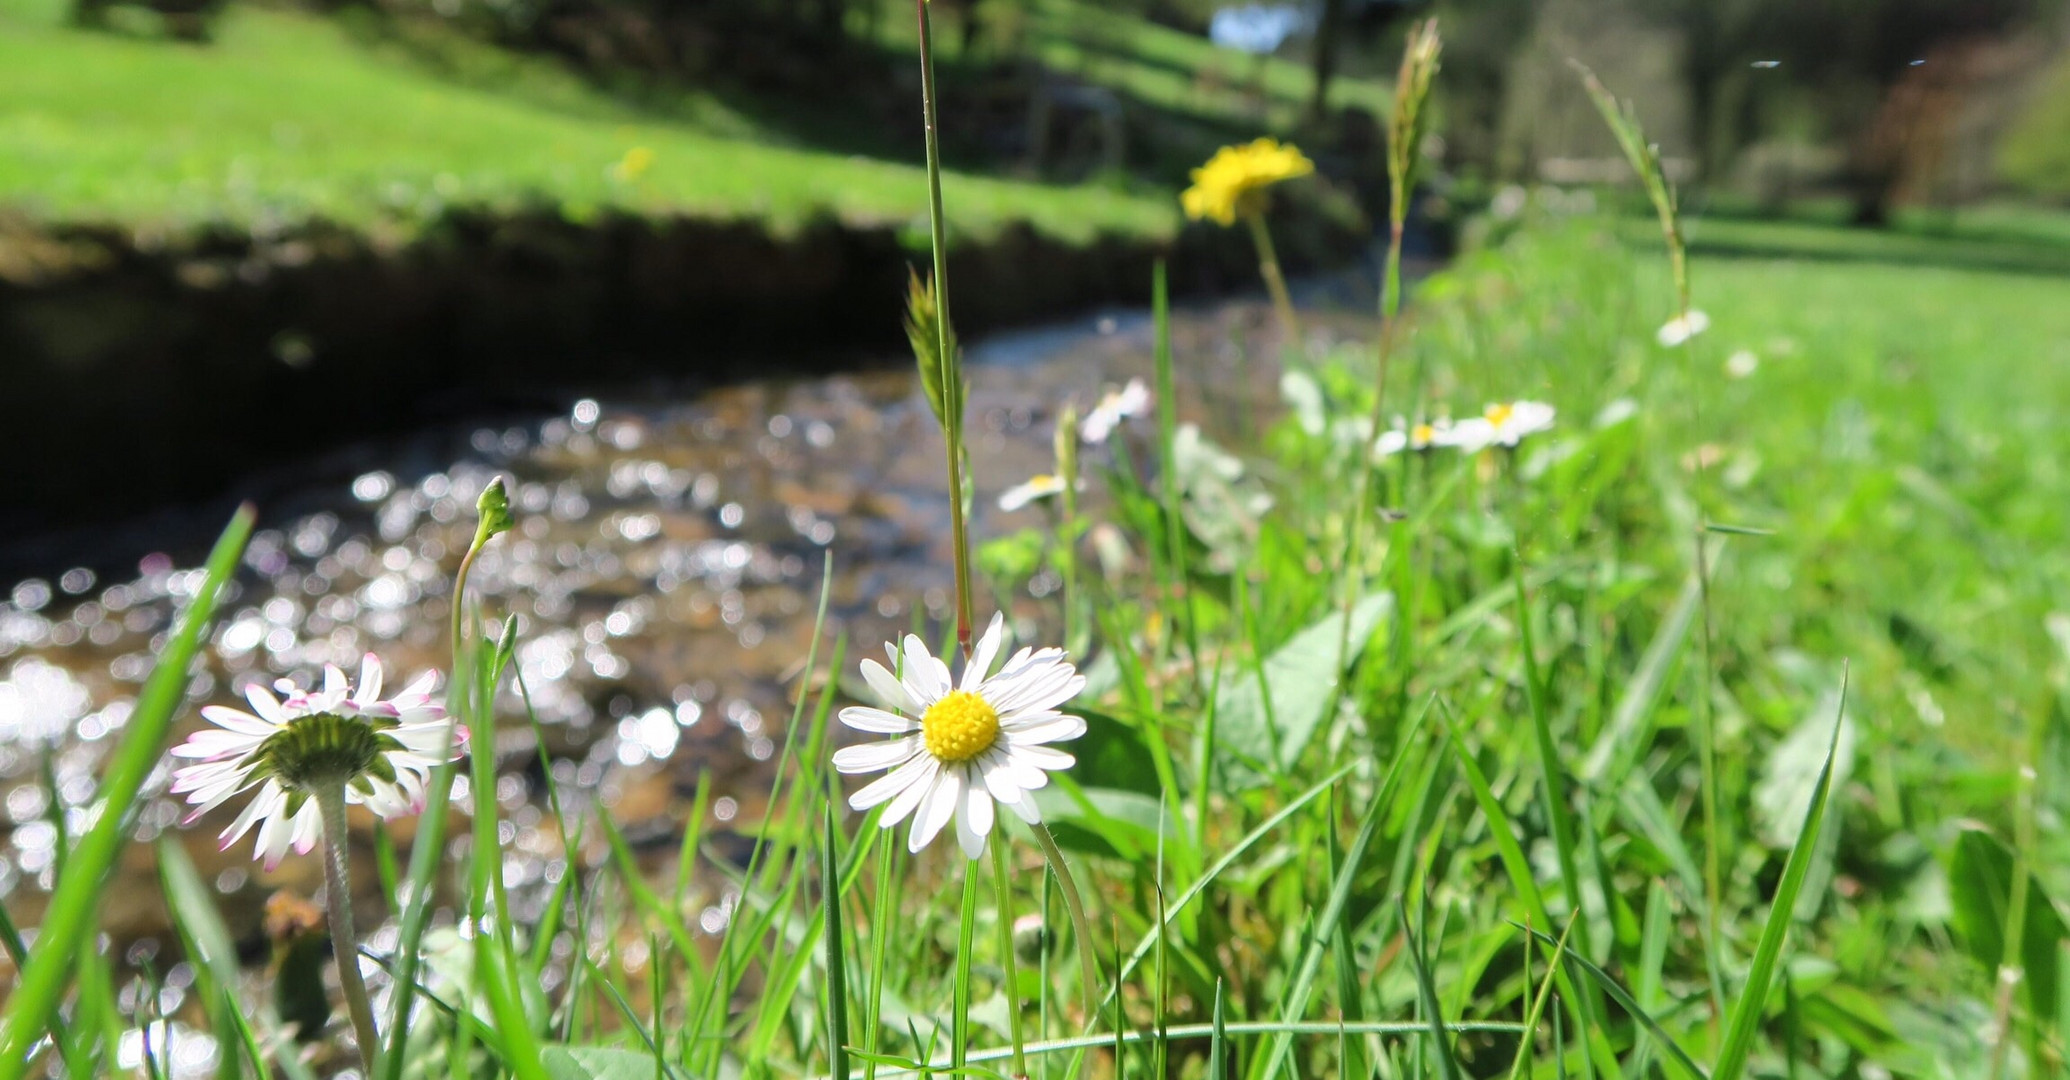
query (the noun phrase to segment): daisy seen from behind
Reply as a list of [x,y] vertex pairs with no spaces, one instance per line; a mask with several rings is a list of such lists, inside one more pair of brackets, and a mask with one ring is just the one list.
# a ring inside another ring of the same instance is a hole
[[1125,421],[1145,414],[1154,402],[1154,398],[1142,378],[1133,378],[1121,389],[1110,389],[1079,424],[1080,437],[1088,444],[1097,445],[1105,443],[1115,429]]
[[861,662],[862,675],[886,708],[854,706],[843,709],[839,719],[854,729],[896,738],[846,747],[832,757],[837,771],[847,774],[887,771],[848,799],[852,809],[863,810],[888,803],[879,825],[888,829],[911,816],[907,850],[917,854],[954,820],[960,847],[970,860],[982,856],[1000,804],[1031,824],[1041,821],[1032,793],[1048,784],[1048,772],[1072,767],[1075,757],[1049,744],[1074,739],[1086,732],[1085,720],[1057,710],[1083,689],[1086,681],[1058,648],[1023,648],[1009,657],[996,673],[991,670],[1004,646],[1004,619],[996,613],[957,683],[946,662],[933,656],[918,636],[908,634],[901,647],[887,644],[887,652],[900,675],[869,658]]
[[356,689],[336,665],[327,665],[322,690],[307,690],[283,681],[284,700],[255,682],[245,690],[252,712],[220,706],[204,706],[201,714],[212,724],[170,751],[174,757],[193,762],[174,771],[171,789],[193,806],[188,823],[245,791],[258,789],[236,820],[219,835],[225,850],[256,826],[255,856],[273,870],[290,850],[307,854],[325,831],[317,798],[334,786],[343,788],[343,802],[363,805],[384,819],[420,812],[432,770],[465,750],[467,731],[450,723],[442,706],[431,699],[437,673],[428,671],[391,698],[382,700],[383,668],[377,656],[365,656]]
[[1670,319],[1660,327],[1656,334],[1656,340],[1661,346],[1671,348],[1680,346],[1707,330],[1710,324],[1710,317],[1702,310],[1692,309]]

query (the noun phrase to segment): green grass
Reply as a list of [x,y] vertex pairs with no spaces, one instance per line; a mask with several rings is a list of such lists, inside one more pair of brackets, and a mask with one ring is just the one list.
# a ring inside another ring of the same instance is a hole
[[[2001,961],[2057,972],[2070,867],[2059,730],[2070,654],[2070,271],[2065,218],[2004,208],[1886,234],[1719,216],[1693,222],[1692,295],[1712,327],[1680,350],[1654,340],[1675,303],[1658,240],[1623,220],[1532,220],[1419,284],[1400,324],[1383,413],[1466,416],[1492,401],[1534,398],[1558,406],[1557,426],[1508,451],[1389,458],[1376,472],[1386,520],[1350,521],[1368,454],[1354,424],[1375,410],[1370,342],[1289,359],[1292,406],[1219,456],[1169,410],[1204,377],[1195,358],[1157,342],[1162,413],[1114,451],[1092,449],[1088,518],[994,541],[978,606],[1034,614],[1051,641],[1066,626],[1091,683],[1073,706],[1091,725],[1040,802],[1093,912],[1067,924],[1035,836],[1008,825],[1004,899],[990,899],[945,836],[918,859],[843,803],[830,764],[836,706],[861,692],[849,654],[877,649],[818,628],[804,662],[766,819],[731,824],[762,839],[743,866],[708,844],[685,866],[646,864],[609,821],[566,822],[570,866],[538,921],[496,923],[425,964],[416,1020],[390,1033],[389,1076],[819,1076],[835,1061],[871,1077],[957,1060],[989,1077],[1022,1031],[1033,1077],[1199,1078],[1211,1059],[1250,1080],[1295,1076],[1954,1077],[2059,1075],[2070,1035],[2053,982],[1999,979]],[[46,1051],[86,1070],[122,1024],[114,960],[88,953]],[[270,1061],[274,1022],[218,969],[191,1024],[215,1026],[230,1054]],[[454,910],[503,910],[493,817],[453,856]],[[460,659],[454,705],[485,740],[503,652],[479,647]],[[45,961],[6,1015],[36,1019],[68,986],[62,961]],[[224,937],[172,867],[181,936],[205,950]],[[90,893],[113,828],[75,848],[59,893]],[[424,926],[440,850],[413,858],[411,926]],[[692,922],[716,884],[741,898],[716,936]],[[1033,594],[1031,550],[1073,568],[1064,590]],[[1040,911],[1048,921],[1011,963],[1012,919]],[[155,750],[155,728],[126,735],[127,777]],[[1092,527],[1129,557],[1096,564],[1079,540]],[[694,856],[711,827],[701,792],[683,846]],[[543,771],[551,807],[593,806]],[[0,1047],[26,1047],[44,1024],[0,1033]]]
[[[83,32],[63,26],[63,0],[0,0],[0,200],[48,220],[169,224],[290,221],[319,216],[356,226],[387,220],[420,221],[446,207],[552,205],[578,216],[611,207],[658,214],[767,219],[780,229],[825,213],[856,224],[925,222],[924,171],[906,164],[766,144],[739,116],[711,99],[687,95],[671,109],[637,111],[548,63],[440,41],[446,62],[431,64],[412,51],[369,46],[337,23],[303,14],[233,5],[218,24],[215,43],[196,47],[133,34]],[[980,234],[1018,220],[1065,239],[1083,239],[1101,231],[1156,237],[1172,234],[1179,219],[1174,196],[950,174],[944,180],[958,229]],[[653,166],[635,181],[618,180],[610,170],[635,146],[653,151]]]

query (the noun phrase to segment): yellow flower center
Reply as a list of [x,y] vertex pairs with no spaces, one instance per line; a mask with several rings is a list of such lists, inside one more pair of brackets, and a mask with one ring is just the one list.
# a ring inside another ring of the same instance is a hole
[[999,718],[995,709],[977,693],[961,690],[953,690],[928,708],[921,720],[926,749],[937,759],[950,763],[960,763],[978,756],[993,746],[1000,732]]
[[1510,404],[1496,404],[1488,407],[1486,411],[1486,419],[1494,426],[1501,427],[1508,423],[1514,412],[1514,406]]
[[1418,448],[1430,445],[1435,440],[1435,431],[1432,425],[1426,423],[1417,425],[1413,428],[1410,441],[1412,446]]

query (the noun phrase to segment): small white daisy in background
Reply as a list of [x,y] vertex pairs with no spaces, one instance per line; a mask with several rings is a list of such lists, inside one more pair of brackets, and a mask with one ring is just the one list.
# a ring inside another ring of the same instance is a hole
[[1678,347],[1706,330],[1710,324],[1709,316],[1701,310],[1692,309],[1685,315],[1679,315],[1669,320],[1661,326],[1656,335],[1658,343],[1664,347]]
[[1741,349],[1732,353],[1727,359],[1725,365],[1726,374],[1735,379],[1744,379],[1755,373],[1759,365],[1759,356],[1750,349]]
[[1448,434],[1448,444],[1468,453],[1473,453],[1492,445],[1514,448],[1526,436],[1551,429],[1557,411],[1549,404],[1527,400],[1519,400],[1512,402],[1490,404],[1481,416],[1462,421],[1452,426]]
[[323,689],[309,692],[283,680],[284,702],[256,682],[245,689],[253,711],[206,705],[201,714],[216,727],[200,730],[170,752],[174,757],[196,761],[174,771],[171,790],[193,805],[187,823],[256,785],[258,793],[220,837],[226,850],[257,824],[255,853],[271,871],[290,850],[307,854],[322,836],[322,818],[314,796],[322,785],[343,785],[346,802],[364,805],[381,817],[388,818],[421,811],[431,770],[465,751],[467,731],[450,723],[443,708],[431,698],[437,675],[428,671],[391,699],[380,699],[384,672],[377,656],[365,656],[356,691],[338,666],[326,665]]
[[1398,416],[1394,427],[1380,435],[1373,445],[1375,454],[1382,457],[1391,456],[1405,449],[1422,452],[1450,444],[1452,433],[1451,421],[1446,417],[1405,427],[1405,422]]
[[1083,719],[1055,711],[1083,689],[1085,682],[1059,648],[1021,649],[990,675],[1004,642],[1004,618],[996,614],[976,647],[959,684],[951,682],[949,665],[933,656],[917,636],[907,635],[902,651],[888,643],[885,649],[903,678],[871,659],[861,662],[862,675],[888,710],[861,706],[843,708],[839,718],[852,729],[900,737],[842,748],[831,759],[839,773],[889,772],[851,796],[849,806],[860,811],[890,802],[879,824],[887,829],[912,816],[907,848],[917,854],[954,819],[961,848],[971,860],[981,857],[995,820],[995,803],[1006,806],[1030,824],[1040,820],[1032,793],[1048,783],[1047,771],[1070,768],[1076,758],[1047,744],[1078,738],[1087,730]]
[[1010,512],[1024,507],[1037,500],[1050,498],[1063,493],[1065,486],[1061,477],[1051,474],[1039,474],[1018,485],[1013,486],[1001,494],[997,504],[1000,510]]
[[1120,424],[1127,420],[1145,414],[1155,400],[1142,378],[1132,378],[1125,387],[1107,392],[1095,408],[1087,414],[1081,423],[1080,432],[1083,442],[1093,445],[1103,444]]

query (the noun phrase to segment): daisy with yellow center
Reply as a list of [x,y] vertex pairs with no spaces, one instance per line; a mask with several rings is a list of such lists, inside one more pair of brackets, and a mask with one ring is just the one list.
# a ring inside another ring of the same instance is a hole
[[1039,474],[1002,492],[997,504],[1000,510],[1010,512],[1020,509],[1038,500],[1050,498],[1063,493],[1066,485],[1061,477],[1051,474]]
[[1078,738],[1087,730],[1083,719],[1056,711],[1084,688],[1085,680],[1056,648],[1020,649],[993,674],[991,670],[1004,645],[1004,618],[996,614],[974,651],[959,683],[952,682],[948,664],[932,655],[918,636],[907,635],[901,648],[887,644],[887,653],[902,677],[873,660],[862,661],[861,673],[887,709],[858,706],[843,709],[839,719],[856,730],[899,737],[842,748],[832,758],[837,771],[846,774],[889,771],[850,797],[849,806],[862,811],[889,802],[879,824],[888,829],[911,816],[907,849],[916,854],[954,820],[960,847],[971,860],[981,857],[995,821],[995,805],[1005,806],[1031,825],[1041,820],[1032,793],[1048,784],[1047,772],[1071,767],[1076,758],[1047,744]]
[[1472,453],[1492,445],[1514,448],[1526,436],[1552,429],[1556,413],[1555,407],[1545,403],[1521,399],[1516,401],[1489,404],[1481,416],[1462,421],[1451,428],[1449,442],[1464,452]]
[[1308,175],[1314,172],[1314,163],[1293,145],[1284,145],[1271,138],[1260,138],[1247,145],[1222,147],[1205,165],[1191,171],[1193,183],[1182,194],[1182,208],[1191,220],[1209,219],[1223,226],[1233,226],[1238,218],[1263,213],[1270,185]]
[[1393,428],[1381,434],[1374,443],[1374,453],[1380,457],[1389,457],[1406,449],[1421,453],[1449,444],[1452,425],[1449,419],[1441,417],[1433,421],[1420,422],[1412,426],[1405,426],[1405,422],[1398,417]]

